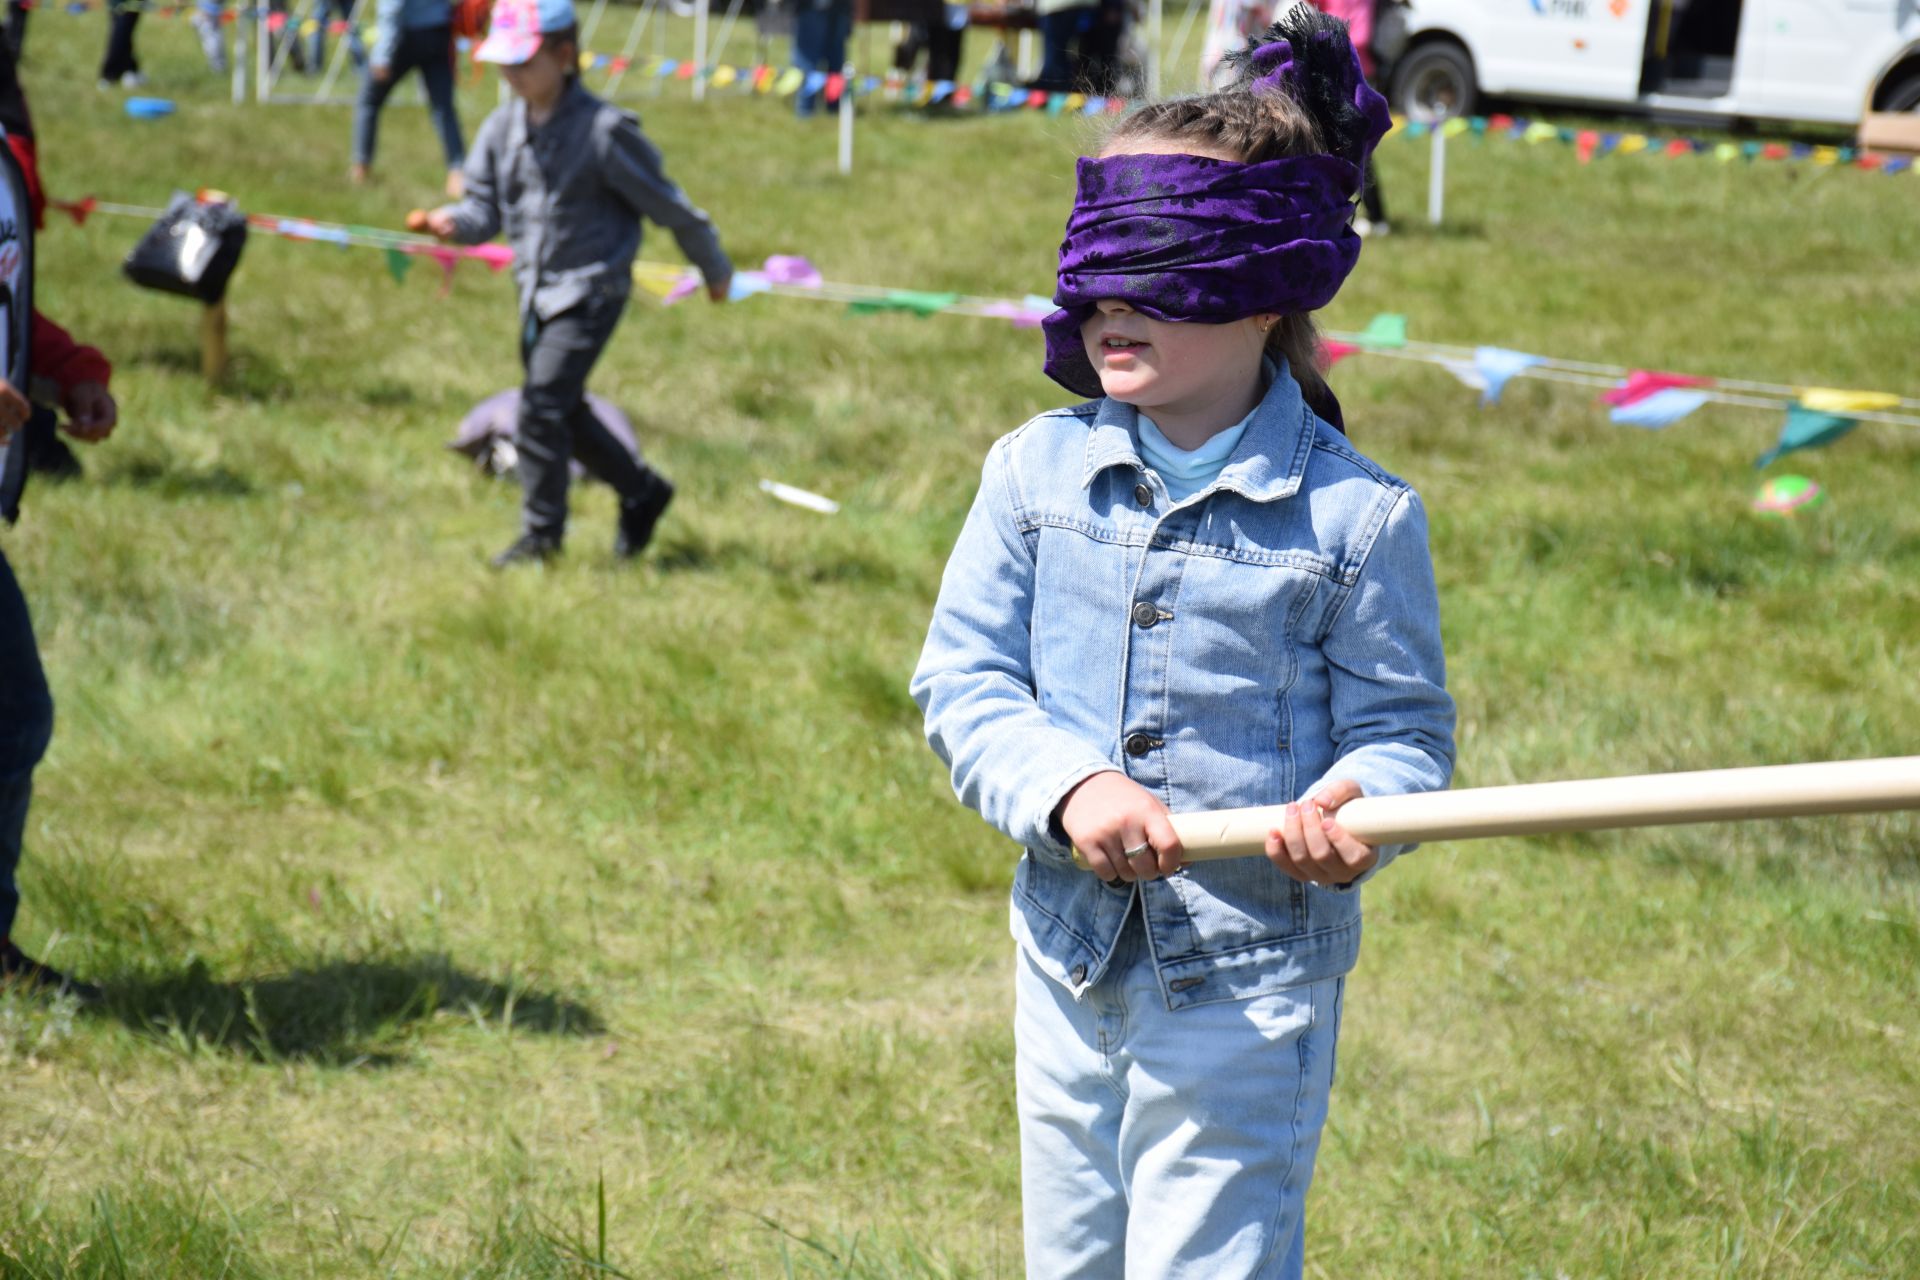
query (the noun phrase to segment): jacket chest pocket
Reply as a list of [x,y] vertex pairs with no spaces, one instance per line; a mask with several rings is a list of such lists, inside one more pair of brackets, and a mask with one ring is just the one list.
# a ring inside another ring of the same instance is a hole
[[1180,705],[1176,712],[1196,729],[1211,754],[1222,760],[1235,786],[1251,786],[1259,795],[1291,798],[1296,734],[1325,731],[1294,694],[1314,649],[1314,633],[1328,582],[1318,571],[1291,565],[1263,565],[1195,555],[1187,564],[1166,633],[1168,686]]

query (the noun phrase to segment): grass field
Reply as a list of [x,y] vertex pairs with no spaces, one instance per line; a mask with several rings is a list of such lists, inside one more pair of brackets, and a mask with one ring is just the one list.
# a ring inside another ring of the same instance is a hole
[[[0,1275],[35,1276],[1016,1276],[1020,1269],[1005,893],[1015,852],[954,803],[905,692],[943,562],[991,440],[1062,397],[1040,375],[1037,338],[990,321],[851,316],[797,300],[633,309],[594,386],[629,409],[681,495],[643,564],[615,566],[608,495],[580,493],[569,558],[554,571],[495,577],[482,560],[512,535],[517,497],[440,449],[461,412],[516,377],[510,282],[469,266],[442,299],[427,267],[396,287],[375,253],[255,238],[232,294],[236,370],[217,395],[198,381],[194,308],[117,278],[140,224],[106,217],[44,233],[41,306],[116,358],[124,424],[79,483],[38,487],[4,545],[31,599],[62,717],[32,813],[19,942],[108,987],[103,1011],[0,995]],[[1375,882],[1308,1230],[1314,1276],[1916,1276],[1920,1250],[1920,824],[1904,816],[1430,847]],[[1359,445],[1420,487],[1429,505],[1460,730],[1460,784],[1911,752],[1920,722],[1920,436],[1880,426],[1775,467],[1817,476],[1832,501],[1794,524],[1746,513],[1771,416],[1711,407],[1663,435],[1612,427],[1580,391],[1519,380],[1487,411],[1440,370],[1358,357],[1334,373]],[[1403,310],[1418,336],[1725,376],[1911,391],[1920,311],[1920,178],[1643,158],[1576,167],[1564,148],[1456,146],[1444,233],[1401,220],[1324,318],[1338,329]],[[831,130],[752,100],[693,105],[674,92],[640,103],[648,129],[742,262],[799,251],[837,280],[1009,295],[1046,291],[1084,125],[1041,115],[931,123],[878,111],[862,123],[858,176],[835,176]],[[179,116],[136,124],[91,83],[101,18],[36,15],[27,70],[51,190],[156,205],[175,187],[222,187],[253,209],[391,226],[435,194],[438,160],[418,106],[388,112],[378,185],[346,188],[346,109],[230,107],[178,21],[144,25],[145,56]],[[1425,179],[1423,149],[1389,140],[1380,156],[1388,199],[1408,212]],[[765,500],[762,475],[840,497],[831,520]]]

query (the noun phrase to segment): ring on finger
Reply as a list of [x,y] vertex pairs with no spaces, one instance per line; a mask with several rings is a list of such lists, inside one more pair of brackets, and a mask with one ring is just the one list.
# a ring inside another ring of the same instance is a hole
[[1153,852],[1151,844],[1145,842],[1135,847],[1123,849],[1123,857],[1129,860],[1136,857]]

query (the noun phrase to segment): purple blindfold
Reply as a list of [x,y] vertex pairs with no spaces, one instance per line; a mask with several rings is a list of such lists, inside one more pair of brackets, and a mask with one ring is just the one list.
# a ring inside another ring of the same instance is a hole
[[[1044,321],[1047,375],[1077,394],[1097,398],[1103,390],[1082,342],[1081,327],[1101,299],[1119,299],[1153,319],[1176,322],[1225,323],[1263,313],[1293,314],[1319,309],[1331,300],[1357,261],[1362,242],[1349,224],[1362,178],[1362,165],[1332,154],[1297,156],[1248,164],[1187,155],[1128,154],[1079,160],[1077,197],[1060,252],[1055,312]],[[1358,112],[1360,163],[1389,125],[1384,101],[1362,79],[1355,58],[1350,83],[1341,87]],[[1292,52],[1285,40],[1262,46],[1254,55],[1256,91],[1281,90],[1296,70]]]

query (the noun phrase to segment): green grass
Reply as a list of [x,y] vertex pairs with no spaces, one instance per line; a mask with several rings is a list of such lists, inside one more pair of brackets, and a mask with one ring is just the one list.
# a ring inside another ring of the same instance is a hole
[[[851,317],[814,303],[634,307],[593,385],[628,408],[681,495],[644,564],[614,565],[608,495],[582,492],[569,559],[550,573],[493,577],[482,559],[512,534],[516,498],[440,449],[462,411],[516,378],[509,282],[468,267],[442,300],[428,270],[395,287],[376,254],[256,238],[232,294],[236,369],[218,395],[197,381],[195,309],[116,278],[139,224],[104,217],[43,236],[43,308],[115,356],[125,424],[78,484],[39,487],[4,545],[30,595],[61,713],[33,813],[19,941],[108,986],[103,1012],[0,997],[0,1273],[12,1276],[1016,1276],[1020,1258],[1004,895],[1014,853],[953,802],[904,691],[943,563],[990,440],[1061,397],[1040,375],[1036,338],[984,320]],[[1920,824],[1888,816],[1430,847],[1374,884],[1308,1237],[1318,1276],[1905,1276],[1920,1273]],[[1771,416],[1713,407],[1662,435],[1615,428],[1578,390],[1520,380],[1488,411],[1440,370],[1357,358],[1334,374],[1358,442],[1427,497],[1461,728],[1461,784],[1909,752],[1920,719],[1919,435],[1881,426],[1779,465],[1827,484],[1829,506],[1791,524],[1746,514]],[[1402,219],[1324,318],[1339,329],[1404,310],[1419,337],[1733,376],[1910,391],[1920,263],[1912,177],[1620,157],[1580,169],[1563,147],[1455,146],[1444,233]],[[1084,126],[1034,115],[931,123],[877,111],[861,123],[859,173],[835,176],[831,127],[752,100],[693,105],[673,88],[641,105],[649,131],[742,261],[802,251],[834,279],[1015,296],[1046,289]],[[411,94],[387,116],[378,186],[345,188],[345,109],[229,107],[179,21],[144,25],[145,54],[180,116],[140,125],[90,84],[100,21],[36,15],[28,72],[51,190],[154,205],[176,187],[223,187],[252,209],[389,225],[433,197],[438,156]],[[1399,215],[1425,186],[1424,148],[1388,142],[1380,168]],[[761,475],[838,496],[833,520],[764,499]]]

